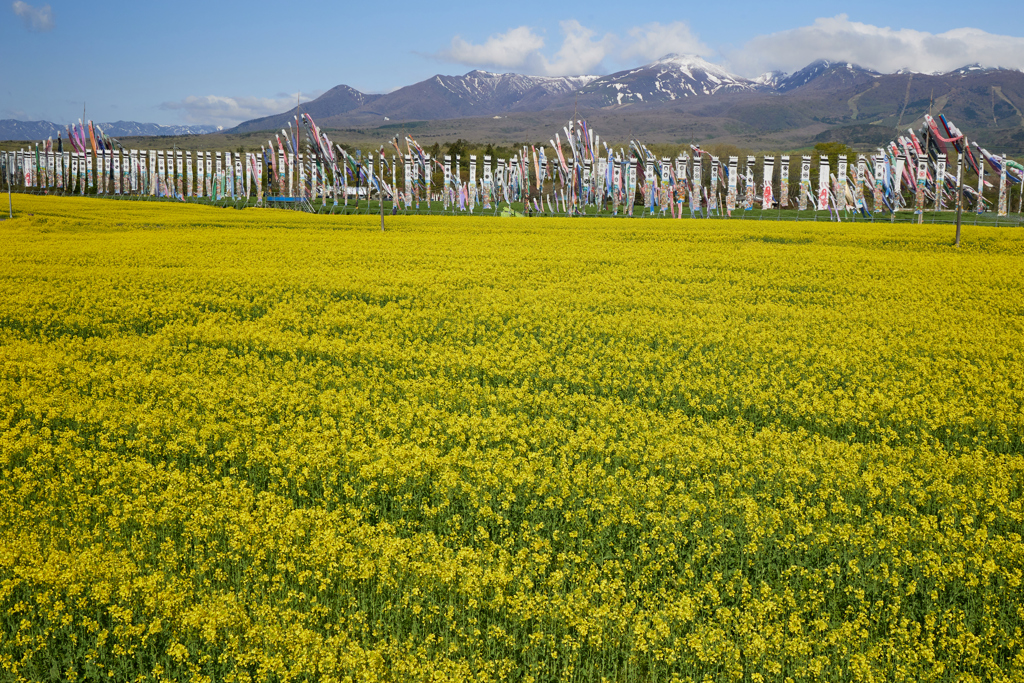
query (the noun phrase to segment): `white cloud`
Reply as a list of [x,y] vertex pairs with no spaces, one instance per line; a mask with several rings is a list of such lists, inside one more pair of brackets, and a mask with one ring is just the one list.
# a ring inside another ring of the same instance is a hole
[[658,59],[669,53],[686,54],[708,54],[710,50],[691,30],[687,22],[678,21],[668,24],[652,23],[628,29],[629,40],[627,46],[621,51],[621,57],[628,60],[638,58],[648,62]]
[[453,38],[449,47],[435,54],[435,58],[472,67],[486,67],[511,70],[528,74],[552,76],[600,73],[604,71],[604,62],[615,54],[623,43],[622,39],[610,33],[599,37],[595,31],[574,20],[560,21],[560,28],[563,38],[559,49],[552,55],[544,51],[545,39],[528,26],[521,26],[511,29],[505,33],[492,35],[482,44],[473,44],[459,36]]
[[596,40],[594,31],[583,26],[576,20],[560,21],[560,27],[564,36],[562,45],[552,61],[545,60],[547,75],[570,75],[591,74],[597,71],[602,71],[602,62],[617,47],[618,39],[609,33]]
[[54,16],[50,5],[46,4],[41,7],[37,8],[20,0],[15,0],[12,4],[12,9],[15,15],[21,18],[28,29],[34,32],[48,32],[54,28]]
[[792,71],[800,69],[816,59],[850,62],[882,72],[892,72],[902,68],[923,72],[946,72],[971,63],[1024,69],[1024,38],[991,34],[975,28],[960,28],[937,34],[909,29],[896,29],[851,21],[846,14],[829,18],[819,18],[811,25],[755,37],[738,50],[727,55],[730,66],[740,73],[752,76],[773,69]]
[[25,109],[5,107],[0,110],[0,117],[26,121],[32,119]]
[[1024,38],[994,34],[972,28],[959,28],[937,34],[911,29],[896,29],[852,21],[844,14],[818,19],[810,25],[755,37],[737,50],[722,50],[715,60],[715,51],[703,42],[686,21],[654,22],[598,37],[597,33],[574,19],[560,22],[562,41],[557,51],[547,45],[543,33],[525,25],[492,35],[479,45],[456,35],[449,47],[433,55],[435,59],[469,66],[548,76],[606,73],[608,67],[625,68],[656,60],[670,53],[706,55],[740,74],[753,77],[769,70],[796,71],[819,59],[850,62],[882,72],[892,72],[905,67],[918,72],[946,72],[971,63],[1024,69]]
[[531,62],[535,60],[544,44],[544,39],[527,26],[521,26],[510,30],[505,33],[492,35],[483,44],[477,45],[468,42],[459,36],[454,37],[449,48],[440,52],[437,56],[446,61],[470,65],[478,65],[512,69],[521,69],[528,66],[534,66]]
[[[257,97],[234,97],[214,95],[198,96],[189,96],[176,102],[165,102],[160,105],[161,110],[181,111],[183,123],[190,124],[206,124],[230,127],[247,120],[283,113],[293,108],[296,103],[296,94],[281,93],[276,97],[265,98]],[[303,94],[302,101],[306,102],[320,95],[322,90]]]

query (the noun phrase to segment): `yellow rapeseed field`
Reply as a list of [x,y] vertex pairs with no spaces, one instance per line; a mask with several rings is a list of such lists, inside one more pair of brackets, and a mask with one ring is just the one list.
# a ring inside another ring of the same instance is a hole
[[1024,234],[1014,229],[968,228],[963,249],[952,249],[950,227],[723,221],[410,218],[339,218],[284,212],[25,196],[17,199],[20,216],[0,224],[0,681],[131,681],[1019,681],[1024,679]]

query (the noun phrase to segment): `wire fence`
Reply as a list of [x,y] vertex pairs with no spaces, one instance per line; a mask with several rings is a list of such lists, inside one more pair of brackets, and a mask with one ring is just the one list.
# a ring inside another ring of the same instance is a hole
[[[707,209],[695,210],[684,204],[681,211],[673,215],[669,208],[649,210],[635,205],[632,216],[621,209],[616,212],[607,207],[587,206],[574,212],[538,211],[523,202],[492,203],[486,208],[478,202],[471,210],[441,201],[422,201],[410,206],[384,198],[384,215],[419,215],[477,217],[490,216],[584,218],[588,217],[677,220],[682,219],[698,220],[712,218],[742,221],[834,222],[956,225],[956,210],[918,212],[911,210],[865,214],[851,210],[831,211],[789,209],[716,211]],[[219,199],[188,197],[181,199],[140,194],[81,194],[14,188],[14,194],[65,196],[116,201],[140,201],[198,205],[239,209],[261,207],[255,197],[226,197]],[[380,200],[354,200],[334,202],[327,198],[308,199],[287,204],[279,202],[268,196],[264,198],[263,208],[292,209],[327,215],[380,215],[381,205]],[[964,211],[961,215],[961,225],[1000,227],[1024,227],[1024,214],[1015,212],[1001,217],[995,212]]]

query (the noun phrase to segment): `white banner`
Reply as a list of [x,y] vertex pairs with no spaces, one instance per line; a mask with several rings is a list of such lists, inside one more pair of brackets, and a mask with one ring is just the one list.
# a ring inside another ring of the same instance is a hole
[[719,207],[717,194],[719,177],[719,159],[713,155],[711,158],[711,176],[709,190],[708,209],[718,211]]
[[242,160],[240,154],[236,154],[234,157],[235,196],[238,198],[245,194],[243,190]]
[[985,167],[984,160],[979,158],[978,169],[978,185],[977,192],[978,196],[977,205],[977,212],[982,213],[984,206],[984,202],[982,201],[984,186],[984,169]]
[[900,195],[903,175],[906,164],[906,156],[901,154],[897,156],[896,168],[893,179],[894,195],[894,204],[893,209],[897,209],[895,202],[896,198]]
[[835,197],[837,210],[845,210],[847,206],[846,188],[847,184],[847,173],[848,163],[846,154],[840,154],[838,158],[837,188]]
[[937,155],[936,170],[935,197],[935,211],[943,211],[943,204],[945,184],[945,178],[947,155],[943,153]]
[[[879,155],[875,157],[874,178],[875,181],[873,190],[873,210],[876,212],[881,212],[883,208],[885,168],[886,158],[884,155]],[[892,182],[895,187],[898,182],[897,178],[893,177]],[[900,174],[903,172],[901,168]]]
[[158,167],[157,184],[157,196],[162,197],[167,195],[165,156],[164,151],[161,150],[157,152]]
[[745,196],[744,209],[749,210],[753,209],[755,194],[754,171],[756,160],[754,156],[748,156],[745,172]]
[[817,210],[828,210],[830,170],[829,160],[827,156],[821,155],[819,159],[819,178],[818,191]]
[[203,152],[199,151],[196,155],[196,172],[197,176],[196,193],[196,197],[201,198],[205,196],[204,190],[206,181],[205,159]]
[[916,182],[915,207],[916,211],[923,214],[924,206],[925,193],[928,171],[926,159],[919,158],[917,167]]
[[1006,156],[1002,155],[1001,160],[1001,165],[999,181],[999,189],[997,211],[998,217],[1004,217],[1008,215],[1007,179],[1007,170]]
[[809,156],[802,156],[801,163],[800,188],[798,200],[798,210],[802,211],[807,209],[809,199],[811,195],[811,188],[810,171],[812,158]]
[[765,156],[763,160],[762,203],[762,209],[764,210],[772,208],[774,201],[773,183],[774,179],[774,156]]
[[703,192],[702,159],[702,155],[695,155],[693,162],[693,169],[691,183],[691,210],[699,211],[701,207],[701,197]]
[[735,210],[738,193],[738,156],[730,156],[728,163],[728,183],[726,201],[726,209],[730,212]]
[[213,198],[216,201],[221,199],[224,195],[224,168],[222,152],[215,152],[215,168]]

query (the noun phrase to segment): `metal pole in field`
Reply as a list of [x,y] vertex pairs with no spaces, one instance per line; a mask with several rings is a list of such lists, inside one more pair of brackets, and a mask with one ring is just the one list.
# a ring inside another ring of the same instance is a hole
[[11,188],[13,177],[13,167],[14,159],[12,159],[13,152],[9,153],[5,152],[4,180],[5,180],[8,188],[9,204],[9,218],[13,218],[13,206],[11,196]]
[[[172,149],[175,154],[175,158],[176,157],[176,153],[178,149],[176,145],[176,143],[172,143]],[[171,194],[176,194],[177,186],[176,182],[174,188],[174,193]],[[177,199],[176,195],[174,199]],[[176,168],[175,166],[175,170],[176,172]]]
[[382,173],[379,185],[379,199],[380,209],[381,229],[383,233],[385,228],[384,223],[384,210],[383,187],[383,163],[384,147],[381,145],[379,152],[381,160],[381,167]]
[[957,205],[956,228],[956,235],[955,246],[959,247],[961,240],[961,222],[963,199],[963,153],[958,154],[958,192]]
[[[1022,178],[1022,182],[1018,183],[1019,193],[1018,214],[1022,214],[1022,209],[1024,209],[1024,178]],[[1024,176],[1024,173],[1021,174]],[[1012,208],[1012,202],[1011,205]]]

